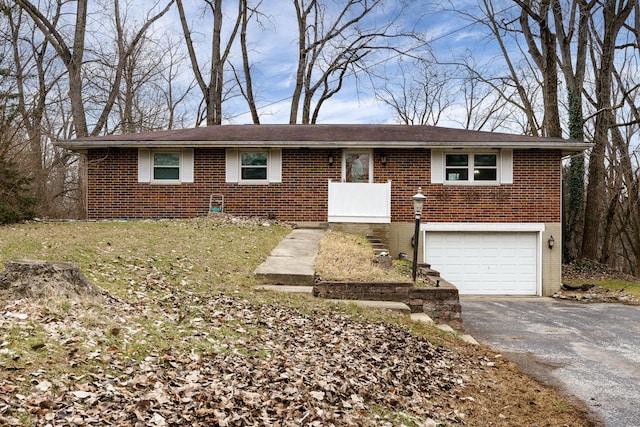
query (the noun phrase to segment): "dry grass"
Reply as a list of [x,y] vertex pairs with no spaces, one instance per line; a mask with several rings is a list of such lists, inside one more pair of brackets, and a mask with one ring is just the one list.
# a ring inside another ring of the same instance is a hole
[[333,231],[327,231],[320,241],[319,251],[315,266],[316,273],[325,281],[348,281],[363,282],[367,281],[390,282],[408,281],[408,277],[395,269],[387,270],[373,263],[373,250],[371,245],[365,237],[356,235]]
[[[98,400],[79,401],[72,393],[113,383],[122,384],[115,388],[139,397],[148,390],[154,391],[154,380],[145,385],[137,381],[154,371],[175,375],[191,372],[185,368],[208,358],[218,357],[248,366],[261,363],[270,349],[255,340],[278,329],[291,318],[287,313],[296,311],[305,326],[312,319],[322,324],[340,319],[340,328],[329,327],[309,345],[301,345],[301,354],[314,355],[311,365],[323,369],[334,362],[328,355],[318,359],[315,354],[328,354],[334,338],[342,335],[350,323],[363,325],[403,323],[421,340],[425,338],[443,348],[443,353],[459,354],[463,358],[447,368],[466,377],[463,395],[444,387],[431,397],[442,408],[455,408],[462,419],[459,424],[481,426],[492,425],[595,426],[573,401],[523,375],[511,362],[482,346],[470,346],[425,324],[410,322],[406,316],[328,302],[296,294],[282,294],[255,290],[253,271],[289,231],[286,227],[255,224],[227,224],[205,219],[187,221],[33,224],[0,227],[0,260],[25,258],[72,262],[78,265],[92,282],[104,290],[106,303],[55,298],[29,301],[0,297],[0,410],[0,426],[10,416],[26,426],[45,421],[43,413],[62,413],[64,409],[99,410]],[[317,268],[332,267],[343,274],[323,272],[327,277],[377,277],[398,281],[394,271],[380,271],[371,264],[372,248],[364,238],[329,232],[323,240]],[[375,425],[411,426],[424,425],[429,413],[406,413],[406,407],[381,408],[389,422]],[[132,402],[130,406],[121,402],[110,409],[112,414],[116,409],[140,411],[142,407]],[[425,373],[442,364],[444,359],[425,359]],[[279,309],[278,318],[258,315],[262,307]],[[300,341],[290,337],[298,346],[310,331],[300,325]],[[352,364],[378,364],[371,359],[353,359]],[[239,381],[249,384],[261,377],[247,377]],[[348,311],[350,322],[339,316]]]

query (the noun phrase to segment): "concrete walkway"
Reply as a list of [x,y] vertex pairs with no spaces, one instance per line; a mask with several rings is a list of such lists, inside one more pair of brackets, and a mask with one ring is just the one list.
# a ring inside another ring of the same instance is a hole
[[319,247],[319,241],[324,234],[324,230],[316,229],[295,229],[286,236],[272,252],[268,258],[256,269],[254,273],[259,284],[263,285],[314,286],[314,266]]
[[[319,242],[324,234],[324,230],[318,229],[293,229],[278,245],[267,258],[254,272],[259,289],[286,292],[294,292],[312,294],[315,281],[315,261],[319,248]],[[412,313],[409,307],[405,303],[388,301],[349,300],[334,300],[340,302],[356,304],[367,307],[388,309],[401,312],[411,316],[412,320],[419,322],[433,323],[432,319],[424,313]],[[459,335],[461,339],[474,344],[478,344],[470,335]],[[447,325],[434,325],[447,332],[456,333]]]
[[[296,292],[312,294],[315,281],[315,261],[319,248],[319,241],[324,234],[324,230],[316,229],[295,229],[288,234],[272,252],[268,258],[254,271],[260,289],[288,292]],[[343,302],[353,303],[369,307],[384,308],[403,312],[409,314],[410,310],[407,305],[399,302],[350,300]]]

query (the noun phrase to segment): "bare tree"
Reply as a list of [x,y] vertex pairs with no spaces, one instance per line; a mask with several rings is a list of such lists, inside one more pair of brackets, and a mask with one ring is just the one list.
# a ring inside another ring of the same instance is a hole
[[[133,53],[137,44],[151,25],[168,11],[173,1],[169,1],[166,6],[155,15],[149,17],[132,39],[131,43],[125,46],[122,32],[117,32],[119,49],[113,78],[103,80],[106,84],[108,95],[98,108],[94,103],[91,107],[99,111],[96,122],[89,131],[87,107],[93,99],[85,97],[86,83],[83,72],[88,70],[84,60],[87,50],[85,44],[87,32],[87,19],[88,13],[86,0],[78,0],[74,2],[57,1],[51,9],[41,9],[28,0],[13,0],[12,4],[19,6],[31,19],[42,35],[45,41],[38,52],[47,52],[49,44],[55,51],[57,59],[64,65],[66,73],[66,87],[64,99],[69,99],[72,122],[72,132],[66,137],[96,135],[104,130],[120,90],[120,85],[125,62]],[[84,212],[85,176],[86,171],[85,158],[81,155],[78,171],[78,200],[80,212]],[[66,16],[74,5],[74,21],[71,26]],[[115,20],[119,19],[118,1],[115,1]],[[46,91],[42,89],[42,82],[39,96],[46,98]],[[69,39],[67,29],[72,28],[73,37]],[[54,133],[49,131],[48,138]],[[47,153],[41,153],[42,157]]]
[[[408,40],[413,34],[396,32],[394,25],[398,15],[392,16],[382,25],[369,24],[367,19],[375,13],[382,12],[385,5],[384,0],[352,0],[342,3],[340,7],[335,3],[324,2],[319,0],[293,0],[298,28],[298,57],[294,88],[291,103],[289,123],[294,124],[299,121],[304,124],[316,123],[322,105],[341,90],[346,77],[350,75],[355,75],[357,71],[367,72],[366,58],[384,52],[401,50],[392,41]],[[400,53],[411,49],[405,46]]]
[[[637,29],[639,24],[637,18],[632,25],[625,24],[628,42],[617,46],[618,56],[614,64],[613,77],[613,93],[612,104],[618,107],[610,110],[611,120],[615,125],[611,130],[611,143],[608,148],[606,162],[608,166],[606,170],[606,193],[611,201],[605,215],[602,250],[599,261],[621,268],[635,275],[640,274],[640,174],[638,152],[638,137],[640,130],[640,103],[638,99],[640,92],[640,84],[636,71],[639,64],[638,55],[640,48]],[[612,212],[611,206],[615,203],[616,210]],[[636,3],[636,13],[639,8]]]
[[191,115],[191,108],[187,105],[191,100],[194,89],[196,85],[195,80],[191,80],[184,84],[179,84],[179,77],[187,74],[184,70],[186,61],[186,57],[179,44],[168,39],[165,44],[160,46],[163,52],[167,52],[163,56],[164,64],[163,68],[164,72],[159,76],[162,81],[158,83],[158,90],[160,94],[161,100],[166,110],[166,116],[164,122],[157,122],[156,128],[164,127],[167,129],[172,129],[186,127]]
[[[572,0],[566,9],[560,1],[555,1],[552,8],[559,52],[558,61],[566,86],[569,137],[574,140],[583,141],[584,137],[583,95],[587,59],[588,37],[588,27],[590,17],[596,1]],[[565,185],[565,203],[563,211],[563,257],[566,263],[582,257],[580,251],[581,247],[582,225],[584,217],[585,169],[585,162],[584,153],[571,156],[564,181]]]
[[[583,238],[582,243],[582,256],[589,259],[599,260],[601,243],[601,229],[603,217],[602,196],[605,190],[605,153],[613,123],[611,111],[614,107],[611,101],[613,74],[617,38],[626,21],[636,6],[636,0],[609,0],[602,3],[602,25],[597,25],[592,19],[592,30],[591,37],[598,42],[599,59],[594,58],[593,69],[595,81],[594,105],[596,110],[594,125],[594,145],[589,157],[589,179],[587,187]],[[596,49],[591,49],[592,55]]]
[[[57,58],[47,39],[43,39],[19,7],[15,6],[1,9],[9,30],[2,35],[11,42],[6,45],[12,46],[13,74],[16,91],[16,106],[20,116],[20,120],[13,137],[14,153],[19,154],[18,162],[30,178],[32,191],[38,202],[35,209],[40,216],[67,216],[76,212],[70,211],[70,204],[65,202],[68,188],[54,178],[67,175],[67,164],[73,159],[70,153],[52,146],[51,141],[51,128],[49,111],[50,105],[50,94],[59,83],[64,73],[57,63]],[[23,140],[29,142],[16,151],[17,143]],[[54,16],[60,16],[60,9],[55,9]]]
[[[457,100],[463,103],[464,107],[463,120],[457,119],[462,126],[466,129],[493,131],[502,128],[506,128],[506,119],[505,114],[508,110],[507,105],[510,102],[505,97],[495,94],[505,94],[509,91],[504,85],[498,90],[485,82],[484,78],[478,77],[484,75],[490,75],[479,70],[480,65],[470,65],[459,70],[458,73],[460,99]],[[499,84],[496,81],[493,86]]]
[[451,86],[452,78],[444,67],[438,68],[435,61],[420,60],[406,68],[401,61],[398,66],[399,81],[389,79],[378,97],[395,111],[400,123],[411,125],[437,125],[442,116],[453,103],[453,91]]
[[253,15],[260,16],[258,10],[263,0],[258,1],[255,7],[250,7],[247,0],[240,0],[241,25],[240,36],[240,42],[242,57],[242,64],[243,74],[238,73],[235,67],[231,64],[239,89],[243,97],[246,101],[254,124],[260,124],[260,120],[254,92],[250,61],[248,51],[247,33],[249,22]]
[[[468,58],[447,65],[456,65],[465,70],[473,79],[477,79],[490,87],[499,96],[505,101],[504,107],[508,109],[516,108],[523,117],[524,123],[522,123],[524,132],[531,135],[540,135],[544,133],[544,120],[539,120],[538,115],[540,110],[537,106],[537,93],[540,89],[539,82],[530,82],[536,75],[531,64],[526,61],[527,57],[523,54],[517,55],[508,47],[509,38],[519,46],[516,37],[521,31],[513,28],[514,23],[522,19],[521,15],[515,17],[505,15],[505,10],[496,10],[492,0],[478,0],[479,14],[475,11],[455,9],[455,5],[452,3],[453,9],[466,19],[487,29],[490,35],[490,41],[496,44],[499,52],[495,60],[502,62],[504,70],[497,70],[494,63],[493,71],[486,73],[479,69],[475,62],[470,63]],[[525,61],[523,65],[519,65],[518,61]]]
[[[558,79],[556,45],[556,36],[552,29],[553,16],[551,12],[553,0],[534,1],[530,0],[514,0],[521,8],[519,22],[528,47],[528,52],[542,74],[542,95],[544,108],[543,129],[543,134],[552,137],[562,137],[562,131],[560,124],[560,118],[558,100]],[[532,29],[530,19],[538,25],[536,35]]]
[[87,0],[77,0],[76,4],[74,34],[71,46],[57,26],[61,9],[58,8],[52,20],[48,19],[37,7],[28,0],[13,0],[30,15],[33,21],[57,52],[67,69],[68,74],[69,94],[73,116],[75,131],[78,136],[85,136],[89,134],[86,118],[84,102],[82,94],[82,70],[87,18]]
[[206,5],[213,15],[213,23],[209,77],[208,83],[205,79],[200,65],[183,5],[182,0],[176,0],[186,45],[188,51],[196,81],[204,97],[206,120],[206,126],[222,124],[222,106],[225,90],[224,67],[230,53],[234,41],[241,26],[247,2],[239,1],[239,10],[231,31],[224,45],[222,43],[222,33],[223,17],[222,0],[204,0]]

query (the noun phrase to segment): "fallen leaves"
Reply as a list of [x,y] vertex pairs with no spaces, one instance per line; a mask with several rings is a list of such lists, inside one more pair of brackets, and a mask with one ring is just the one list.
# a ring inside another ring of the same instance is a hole
[[[588,425],[553,412],[558,395],[552,394],[546,407],[539,399],[540,388],[524,399],[512,391],[528,387],[521,375],[508,372],[505,361],[474,348],[446,348],[452,342],[433,332],[439,346],[410,333],[407,328],[389,322],[366,320],[365,316],[335,311],[324,303],[252,291],[250,273],[287,230],[248,223],[237,230],[223,223],[202,220],[110,224],[44,225],[29,229],[32,242],[44,241],[65,259],[82,264],[85,272],[103,291],[99,301],[57,299],[23,300],[0,299],[0,426],[231,426],[254,425],[291,426],[350,426],[523,425]],[[3,253],[21,253],[26,249],[24,233],[7,241],[22,244]],[[531,413],[525,418],[516,418],[523,410]],[[47,259],[47,252],[29,255]]]
[[[217,352],[196,355],[167,346],[141,361],[137,361],[117,352],[92,368],[92,372],[79,376],[69,373],[54,379],[44,366],[39,372],[28,394],[21,399],[0,397],[0,413],[28,413],[37,425],[116,425],[123,426],[228,425],[385,425],[384,416],[372,411],[373,407],[410,414],[418,425],[428,419],[453,422],[460,419],[448,402],[463,390],[467,377],[459,368],[468,364],[453,352],[412,335],[404,327],[378,322],[354,321],[344,314],[323,312],[305,313],[285,306],[256,304],[242,298],[220,295],[207,301],[202,309],[204,316],[191,319],[191,326],[196,325],[205,331],[233,327],[233,339],[226,337],[226,345]],[[112,312],[125,313],[128,307],[120,307],[112,300]],[[66,337],[59,324],[55,329],[56,338]],[[86,356],[97,360],[104,352],[97,351]],[[2,390],[16,390],[6,380]],[[79,327],[69,319],[68,326]],[[124,330],[116,336],[127,335]]]

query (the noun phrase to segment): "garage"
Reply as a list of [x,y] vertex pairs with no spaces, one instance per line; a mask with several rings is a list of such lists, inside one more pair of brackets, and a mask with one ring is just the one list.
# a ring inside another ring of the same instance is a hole
[[539,232],[527,231],[426,231],[424,235],[425,261],[435,270],[439,271],[442,277],[456,286],[460,294],[499,295],[538,295],[539,271],[538,240]]

